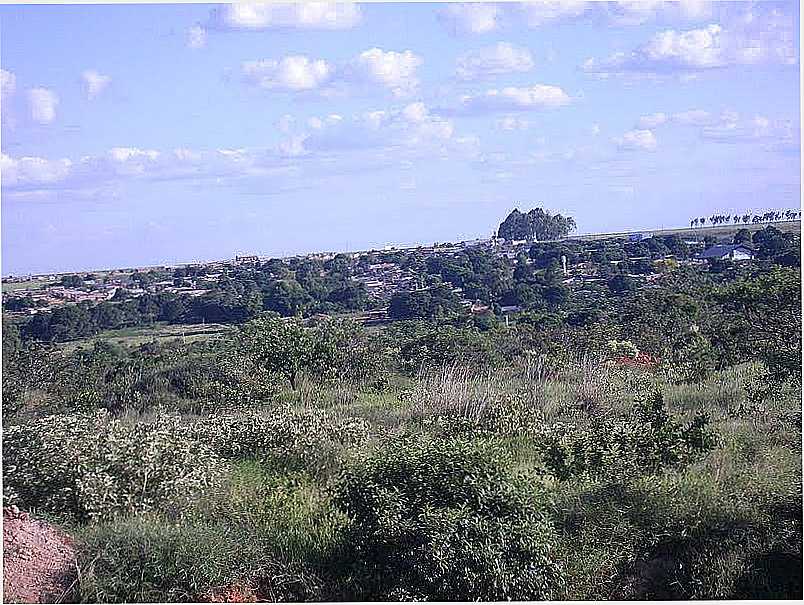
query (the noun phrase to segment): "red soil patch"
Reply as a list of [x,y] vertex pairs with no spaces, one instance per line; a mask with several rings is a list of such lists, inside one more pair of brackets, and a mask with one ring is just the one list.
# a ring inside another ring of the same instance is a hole
[[201,600],[205,602],[230,603],[253,603],[258,601],[257,595],[253,589],[247,586],[241,585],[233,585],[211,591]]
[[31,519],[27,513],[21,512],[13,508],[3,510],[3,603],[56,603],[64,599],[73,582],[75,567],[75,557],[72,539],[62,531],[42,521]]

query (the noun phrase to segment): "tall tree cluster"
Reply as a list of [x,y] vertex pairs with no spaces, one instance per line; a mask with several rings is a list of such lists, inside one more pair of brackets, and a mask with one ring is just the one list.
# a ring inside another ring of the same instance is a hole
[[524,214],[515,208],[500,225],[498,231],[498,237],[508,240],[552,240],[564,238],[577,227],[574,218],[564,216],[558,213],[553,215],[541,208],[534,208]]

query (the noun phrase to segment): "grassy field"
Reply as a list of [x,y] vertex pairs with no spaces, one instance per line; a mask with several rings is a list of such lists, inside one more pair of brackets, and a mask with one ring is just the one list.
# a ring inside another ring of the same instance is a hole
[[221,324],[202,324],[194,325],[160,323],[149,326],[129,328],[120,330],[110,330],[102,332],[90,338],[60,343],[60,348],[66,352],[71,352],[80,347],[85,347],[97,340],[105,340],[124,347],[136,347],[155,340],[159,342],[174,339],[181,339],[187,343],[213,338],[229,332],[233,327]]
[[8,292],[22,290],[34,290],[53,285],[58,282],[53,281],[35,280],[30,280],[30,281],[7,283],[2,283],[2,292]]

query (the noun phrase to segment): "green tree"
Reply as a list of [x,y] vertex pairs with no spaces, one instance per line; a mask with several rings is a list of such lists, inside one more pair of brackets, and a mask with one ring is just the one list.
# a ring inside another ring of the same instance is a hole
[[515,208],[500,225],[498,231],[498,237],[508,240],[550,240],[564,238],[577,227],[575,221],[572,217],[565,217],[560,214],[552,215],[541,208],[535,208],[524,214]]
[[344,345],[346,332],[331,322],[315,328],[306,328],[298,319],[283,319],[275,316],[255,319],[243,325],[236,336],[236,351],[245,361],[259,370],[281,376],[289,381],[292,388],[296,389],[300,373],[306,371],[322,376],[332,376],[338,367],[338,357]]

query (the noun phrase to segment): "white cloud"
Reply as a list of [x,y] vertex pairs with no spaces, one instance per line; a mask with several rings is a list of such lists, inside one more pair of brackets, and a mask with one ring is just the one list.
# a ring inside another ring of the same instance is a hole
[[3,187],[39,186],[51,184],[61,181],[69,174],[72,164],[69,159],[61,159],[52,161],[37,157],[23,157],[16,159],[4,154],[0,154],[0,171]]
[[82,79],[84,83],[86,95],[89,100],[95,99],[111,82],[111,77],[101,74],[95,70],[85,70],[82,74]]
[[513,73],[527,72],[533,69],[534,61],[530,52],[526,49],[504,42],[500,42],[495,45],[462,55],[458,59],[457,74],[460,79],[467,80],[472,80]]
[[439,19],[450,31],[456,34],[464,33],[479,34],[491,32],[498,28],[501,11],[500,7],[492,3],[478,3],[460,3],[450,4],[439,12]]
[[521,3],[521,10],[523,11],[525,20],[528,26],[534,28],[560,20],[577,18],[585,14],[591,3],[584,0],[536,0]]
[[289,56],[279,59],[247,61],[241,64],[241,79],[249,85],[268,90],[291,92],[316,91],[323,95],[347,92],[350,86],[367,87],[378,87],[399,96],[411,95],[418,87],[417,68],[423,61],[410,50],[400,52],[371,48],[361,53],[345,64],[336,65],[322,59],[314,59],[301,55]]
[[597,124],[593,124],[591,128],[591,134],[594,136],[598,136],[601,132],[601,127]]
[[517,116],[507,115],[497,120],[496,123],[498,129],[506,131],[525,130],[530,127],[530,122]]
[[730,110],[715,113],[699,109],[685,111],[669,114],[659,113],[641,117],[638,123],[640,128],[653,128],[663,125],[675,125],[687,127],[696,127],[701,138],[708,141],[723,143],[759,143],[766,149],[774,150],[787,149],[797,149],[799,145],[799,129],[789,120],[773,120],[765,116],[757,115],[752,118],[743,118],[735,112]]
[[347,79],[352,79],[380,85],[390,90],[395,96],[404,96],[414,93],[419,84],[416,73],[417,68],[422,64],[422,59],[411,51],[407,50],[403,52],[385,51],[375,47],[361,53],[352,61],[347,69]]
[[289,56],[279,60],[246,61],[241,65],[241,72],[244,80],[253,85],[264,89],[286,91],[301,91],[319,88],[329,80],[333,73],[333,67],[324,60],[313,60],[305,56]]
[[221,149],[210,151],[183,149],[161,152],[156,150],[131,147],[115,147],[102,154],[83,157],[75,161],[68,159],[51,160],[39,157],[12,158],[3,154],[0,164],[3,189],[16,192],[25,191],[69,190],[73,191],[90,190],[106,183],[130,180],[159,180],[204,179],[244,176],[257,173],[272,162],[276,163],[279,154],[241,149]]
[[627,150],[643,150],[652,151],[656,149],[658,144],[657,140],[653,132],[648,129],[638,129],[627,132],[621,137],[615,139],[615,143],[622,149]]
[[675,21],[698,21],[712,17],[713,13],[713,5],[712,1],[698,0],[664,1],[660,0],[621,0],[616,2],[600,3],[606,8],[608,23],[617,26],[634,26],[656,21],[668,22]]
[[187,45],[189,48],[196,49],[202,48],[206,46],[207,38],[207,30],[200,25],[197,24],[191,27],[190,27],[187,33]]
[[326,127],[340,123],[343,119],[343,117],[337,114],[330,114],[322,118],[316,117],[315,116],[308,119],[307,124],[309,128],[316,130],[320,130]]
[[651,129],[663,124],[667,122],[668,118],[666,114],[661,112],[640,117],[638,121],[638,127],[641,129]]
[[691,110],[687,111],[675,113],[671,116],[672,122],[683,125],[693,125],[702,126],[711,124],[713,121],[717,121],[718,117],[704,110]]
[[9,96],[13,95],[16,89],[16,76],[11,72],[0,68],[0,100],[6,100]]
[[571,103],[571,98],[560,87],[549,85],[535,85],[527,88],[508,87],[501,89],[491,89],[480,95],[467,95],[461,98],[461,106],[458,112],[471,113],[525,111],[549,109],[561,107]]
[[28,96],[31,118],[35,121],[42,124],[47,124],[51,122],[55,119],[56,108],[59,102],[58,96],[49,89],[41,88],[35,88],[28,91]]
[[736,114],[721,117],[720,123],[705,126],[701,129],[700,134],[702,138],[710,141],[722,143],[764,143],[773,148],[796,146],[800,144],[799,130],[788,120],[772,120],[764,116],[757,115],[752,118],[742,119]]
[[[389,167],[417,157],[444,157],[449,152],[473,153],[478,140],[470,136],[457,137],[451,120],[434,115],[422,102],[414,102],[396,109],[366,112],[349,118],[336,114],[284,120],[285,138],[274,147],[261,149],[218,149],[212,150],[176,149],[163,151],[136,147],[115,147],[103,153],[79,158],[50,160],[42,157],[13,158],[4,154],[0,158],[3,192],[16,195],[16,199],[37,199],[36,193],[60,191],[89,192],[137,181],[187,181],[206,186],[211,183],[240,184],[279,175],[301,175],[303,166],[313,170],[309,175],[342,174],[352,160],[359,159],[361,166]],[[351,152],[368,152],[354,159]]]
[[213,10],[210,21],[212,27],[221,29],[258,31],[276,29],[338,30],[353,28],[361,22],[361,13],[358,5],[351,2],[267,2],[263,3],[243,2],[236,2],[231,4],[222,5]]
[[465,146],[470,140],[456,137],[453,123],[449,120],[432,114],[423,102],[415,102],[398,109],[368,111],[348,119],[339,116],[333,120],[331,115],[326,118],[309,118],[307,122],[308,130],[298,133],[292,133],[283,144],[294,149],[297,155],[313,156],[330,155],[334,153],[373,150],[384,150],[405,156],[412,153],[432,153],[448,144],[454,146]]
[[586,72],[606,75],[632,73],[670,74],[674,72],[699,71],[738,65],[781,64],[794,65],[798,60],[792,21],[777,11],[766,14],[742,18],[725,28],[718,24],[711,24],[703,28],[684,31],[668,30],[660,32],[651,37],[648,42],[629,53],[616,53],[604,60],[588,59],[582,67]]

